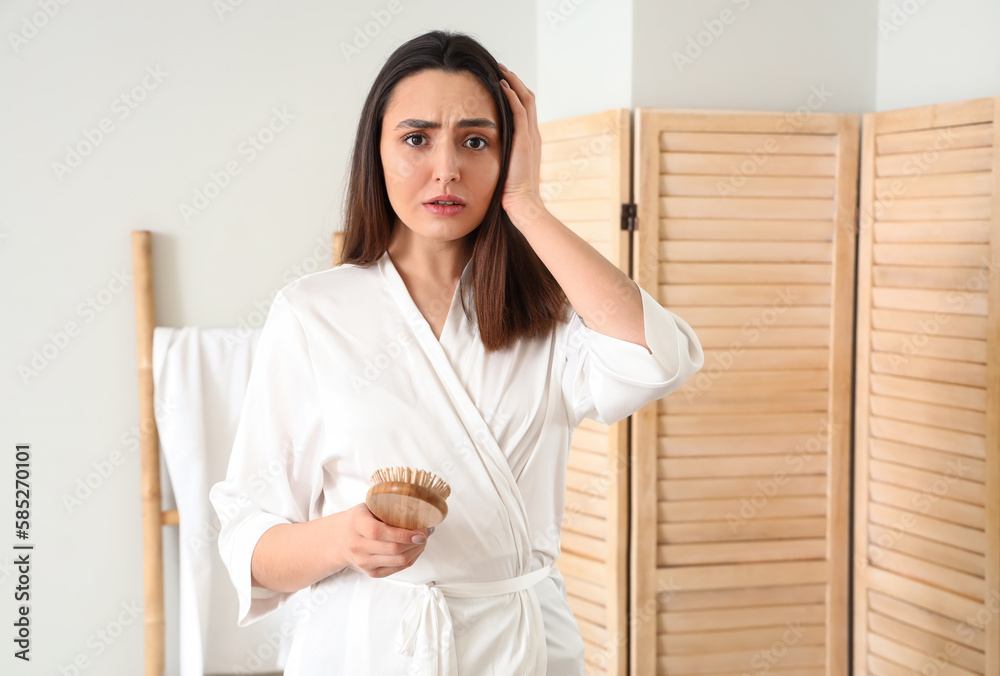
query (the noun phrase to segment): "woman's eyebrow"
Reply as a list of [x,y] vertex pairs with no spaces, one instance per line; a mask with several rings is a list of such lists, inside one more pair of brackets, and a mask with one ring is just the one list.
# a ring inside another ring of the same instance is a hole
[[[438,129],[442,126],[441,123],[418,119],[408,118],[400,122],[395,129],[397,130],[405,128],[416,129]],[[472,119],[463,119],[457,122],[457,128],[467,128],[471,127],[486,128],[497,130],[497,126],[492,120],[485,118],[474,118]]]

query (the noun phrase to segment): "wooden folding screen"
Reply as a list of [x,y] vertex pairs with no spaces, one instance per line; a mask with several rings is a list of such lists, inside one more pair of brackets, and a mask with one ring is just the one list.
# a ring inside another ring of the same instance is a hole
[[[628,463],[627,420],[609,426],[587,420],[574,432],[567,476],[567,490],[558,566],[565,579],[569,603],[584,639],[588,674],[626,675],[627,671],[627,601]],[[543,141],[540,190],[549,210],[627,273],[630,253],[628,234],[620,229],[621,205],[629,201],[630,123],[628,110],[614,110],[596,114],[540,124]]]
[[865,115],[862,165],[857,348],[854,674],[886,676],[913,674],[1000,676],[1000,150],[1000,97]]
[[854,268],[854,230],[858,157],[858,119],[848,115],[637,110],[635,138],[638,226],[632,274],[647,291],[694,327],[706,351],[705,367],[684,388],[633,416],[631,627],[632,675],[756,673],[839,676],[847,673],[848,515]]

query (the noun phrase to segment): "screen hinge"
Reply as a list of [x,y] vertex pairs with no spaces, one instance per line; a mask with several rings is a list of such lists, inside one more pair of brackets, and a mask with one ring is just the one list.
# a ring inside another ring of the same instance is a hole
[[635,203],[622,204],[621,215],[621,229],[628,231],[635,231],[637,226],[637,208]]

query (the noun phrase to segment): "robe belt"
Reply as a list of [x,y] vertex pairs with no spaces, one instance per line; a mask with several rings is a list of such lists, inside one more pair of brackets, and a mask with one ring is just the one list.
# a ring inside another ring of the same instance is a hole
[[519,592],[530,588],[548,576],[552,568],[552,563],[541,568],[515,578],[486,582],[437,583],[432,581],[424,584],[406,582],[389,578],[384,579],[395,584],[419,588],[419,592],[411,601],[404,614],[395,642],[395,648],[398,653],[414,656],[416,646],[420,645],[429,656],[432,665],[436,665],[430,673],[440,676],[453,676],[457,674],[457,659],[453,636],[452,620],[445,597],[474,598],[497,596]]

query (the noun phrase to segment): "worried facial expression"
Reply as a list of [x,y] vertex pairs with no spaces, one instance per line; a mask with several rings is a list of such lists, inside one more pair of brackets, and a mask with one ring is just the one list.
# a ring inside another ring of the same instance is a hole
[[[383,119],[380,149],[389,201],[401,224],[420,236],[443,241],[460,239],[472,232],[483,220],[497,184],[502,156],[498,115],[492,98],[475,76],[467,72],[450,74],[440,70],[425,70],[402,79],[395,87]],[[457,202],[456,206],[432,204],[439,200]]]

